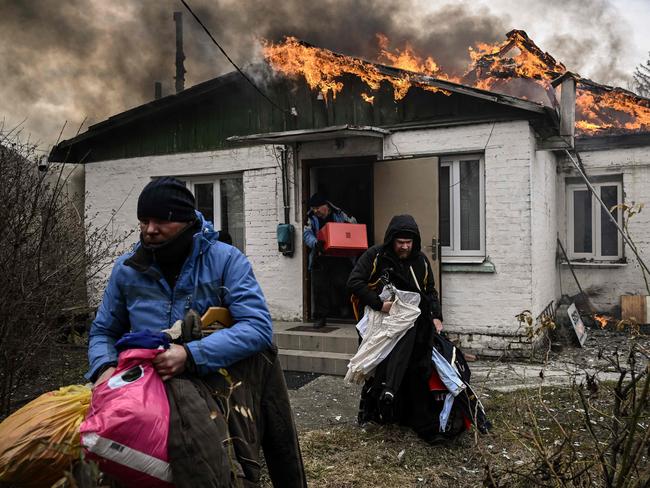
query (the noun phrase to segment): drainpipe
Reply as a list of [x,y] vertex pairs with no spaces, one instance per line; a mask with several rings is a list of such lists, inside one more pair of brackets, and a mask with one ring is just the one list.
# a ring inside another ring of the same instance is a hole
[[281,165],[282,187],[283,206],[284,212],[284,223],[289,225],[290,221],[290,204],[289,187],[288,162],[288,146],[283,146],[280,151],[281,151]]
[[277,225],[278,250],[285,256],[292,257],[294,253],[294,249],[295,233],[294,226],[290,224],[290,204],[288,162],[288,148],[286,145],[280,148],[280,166],[282,182],[282,196],[284,215],[284,223]]

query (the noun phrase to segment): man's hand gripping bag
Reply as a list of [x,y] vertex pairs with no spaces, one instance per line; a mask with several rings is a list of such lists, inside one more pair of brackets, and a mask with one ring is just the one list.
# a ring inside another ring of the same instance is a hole
[[169,406],[163,382],[151,363],[152,359],[161,351],[156,349],[128,349],[119,354],[117,370],[109,380],[100,384],[94,389],[88,414],[80,429],[81,444],[85,449],[89,458],[98,461],[101,470],[127,487],[148,488],[173,486],[170,466],[168,462],[167,445],[169,426]]

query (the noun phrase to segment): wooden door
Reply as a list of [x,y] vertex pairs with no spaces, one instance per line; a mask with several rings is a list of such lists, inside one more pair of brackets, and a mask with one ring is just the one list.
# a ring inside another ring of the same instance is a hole
[[393,215],[409,214],[414,217],[420,230],[422,249],[429,259],[435,274],[436,289],[441,297],[441,284],[439,248],[439,184],[438,179],[439,159],[435,157],[423,157],[419,158],[377,161],[373,166],[373,179],[374,235],[375,243],[383,242],[385,231]]

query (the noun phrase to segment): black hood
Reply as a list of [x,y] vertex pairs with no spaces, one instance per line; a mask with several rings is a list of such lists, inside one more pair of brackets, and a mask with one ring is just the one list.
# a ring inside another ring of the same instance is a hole
[[410,215],[404,214],[406,215],[397,215],[392,218],[385,233],[384,242],[386,246],[390,245],[397,235],[401,233],[407,233],[413,236],[413,254],[418,253],[421,249],[421,239],[418,226],[414,218]]

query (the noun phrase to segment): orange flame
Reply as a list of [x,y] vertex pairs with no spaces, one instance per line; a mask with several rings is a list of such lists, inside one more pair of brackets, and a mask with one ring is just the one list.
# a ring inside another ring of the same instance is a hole
[[376,34],[380,50],[378,61],[389,66],[416,73],[421,73],[426,75],[443,79],[448,79],[446,75],[440,71],[438,64],[430,57],[423,59],[414,53],[412,46],[408,42],[402,50],[398,48],[394,49],[394,53],[389,51],[389,42],[388,37],[383,34]]
[[[401,72],[388,74],[372,63],[305,44],[293,37],[288,37],[280,44],[263,41],[264,56],[275,70],[289,77],[303,77],[311,89],[320,91],[326,103],[330,94],[333,99],[343,90],[345,76],[353,75],[361,79],[371,91],[378,91],[383,81],[392,84],[394,100],[402,100],[413,85],[425,90],[450,94],[417,78],[422,75],[455,82],[494,92],[499,92],[553,106],[557,103],[550,81],[567,71],[565,66],[538,48],[523,31],[513,30],[505,41],[493,44],[479,43],[469,49],[470,62],[464,76],[457,77],[444,73],[433,58],[419,56],[408,42],[402,49],[390,48],[388,36],[377,34],[378,50],[376,62],[398,68]],[[607,87],[578,79],[576,98],[576,128],[578,134],[595,134],[611,130],[624,131],[650,131],[650,102],[622,89]],[[364,93],[360,96],[368,103],[374,104],[374,94]]]
[[[289,37],[281,44],[265,42],[263,48],[265,57],[274,69],[290,77],[303,76],[308,84],[313,89],[318,89],[326,100],[330,92],[333,99],[343,89],[344,85],[340,80],[344,75],[356,75],[373,91],[378,90],[383,80],[392,84],[395,100],[400,100],[405,97],[413,82],[408,73],[404,73],[399,76],[391,76],[381,73],[375,65],[353,57],[337,54],[325,49],[318,48],[304,44],[294,37]],[[415,68],[422,65],[409,64],[417,62],[410,49],[406,49],[400,54],[396,55],[396,60]],[[391,54],[385,51],[385,56]]]
[[581,133],[596,133],[615,128],[630,131],[650,131],[650,100],[641,99],[633,94],[620,89],[614,89],[610,91],[600,91],[587,86],[583,87],[578,86],[576,98],[576,125]]
[[597,321],[601,329],[604,329],[612,318],[608,316],[604,315],[594,314],[593,317],[595,321]]
[[364,101],[368,103],[373,104],[374,102],[374,96],[371,96],[366,93],[361,93],[361,96]]

